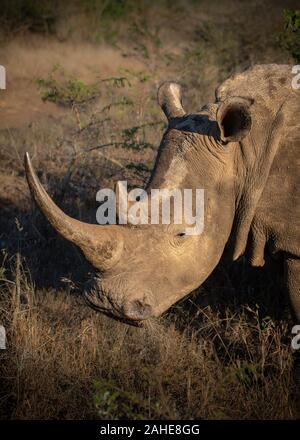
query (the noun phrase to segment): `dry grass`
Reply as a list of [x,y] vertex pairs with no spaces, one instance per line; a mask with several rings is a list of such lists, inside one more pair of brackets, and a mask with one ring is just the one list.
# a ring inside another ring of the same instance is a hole
[[85,418],[217,418],[253,418],[258,419],[297,418],[296,394],[291,375],[291,350],[286,336],[288,325],[270,320],[261,321],[257,311],[245,307],[235,314],[227,308],[221,315],[207,306],[191,313],[186,310],[174,310],[174,315],[164,319],[149,322],[144,328],[133,328],[96,314],[88,309],[80,298],[73,297],[61,291],[55,292],[50,290],[36,293],[28,274],[16,258],[16,279],[6,286],[11,298],[1,298],[1,314],[8,329],[8,350],[1,355],[1,373],[3,384],[1,392],[0,408],[4,417],[39,419],[60,418],[64,419]]
[[[250,269],[244,260],[230,267],[223,261],[204,286],[160,319],[151,321],[143,328],[130,327],[95,313],[84,302],[81,295],[85,282],[92,277],[93,271],[77,249],[57,236],[31,202],[24,176],[23,153],[29,150],[42,181],[59,205],[74,217],[94,222],[96,209],[95,194],[100,187],[112,187],[115,181],[125,179],[132,185],[142,185],[148,177],[164,127],[164,120],[156,102],[156,87],[164,79],[179,79],[186,85],[187,109],[194,110],[213,98],[214,87],[231,72],[254,62],[289,62],[289,57],[276,46],[276,36],[282,21],[282,2],[265,2],[246,3],[234,1],[205,3],[205,9],[198,2],[178,2],[170,9],[165,1],[159,6],[131,10],[118,20],[118,34],[101,33],[99,44],[96,18],[92,23],[86,14],[71,14],[69,20],[57,24],[56,34],[33,36],[26,31],[21,37],[4,36],[0,52],[10,72],[7,92],[1,92],[0,171],[0,248],[2,252],[0,271],[0,321],[7,329],[8,350],[0,352],[0,418],[37,419],[114,418],[217,418],[294,419],[299,417],[299,394],[293,379],[290,325],[286,299],[282,296],[280,266],[269,262],[265,269]],[[57,102],[42,102],[41,97],[54,96],[48,85],[55,86]],[[91,100],[90,89],[96,84],[97,93]],[[70,78],[81,88],[75,93]],[[188,14],[190,20],[182,20],[183,14]],[[58,62],[62,68],[52,70]]]

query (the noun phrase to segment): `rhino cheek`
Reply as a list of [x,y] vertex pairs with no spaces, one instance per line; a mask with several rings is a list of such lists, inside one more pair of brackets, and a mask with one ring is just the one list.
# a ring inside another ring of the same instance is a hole
[[195,284],[190,284],[185,286],[185,288],[179,291],[171,290],[170,290],[166,293],[161,292],[161,294],[153,309],[153,315],[154,317],[158,317],[168,310],[170,307],[180,300],[186,296],[199,286],[197,282],[193,283]]
[[199,256],[193,256],[193,258],[187,259],[180,265],[172,267],[169,278],[165,278],[161,281],[160,286],[153,287],[154,297],[153,313],[155,317],[159,316],[170,308],[174,304],[186,296],[201,285],[210,274],[218,261],[218,254],[213,259],[209,258],[209,259],[203,254],[204,259]]

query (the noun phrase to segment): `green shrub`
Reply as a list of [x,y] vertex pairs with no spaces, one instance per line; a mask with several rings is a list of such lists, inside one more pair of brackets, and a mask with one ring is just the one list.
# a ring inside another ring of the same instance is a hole
[[281,47],[288,51],[293,58],[296,62],[300,62],[300,10],[284,10],[284,32],[280,35],[279,40]]
[[65,72],[61,66],[56,65],[47,78],[39,78],[35,80],[35,82],[41,92],[41,98],[45,101],[51,101],[57,103],[66,105],[81,104],[99,95],[100,89],[98,84],[88,85],[83,81],[73,77]]
[[[149,412],[149,402],[142,399],[136,394],[134,393],[121,390],[112,380],[99,379],[95,383],[95,397],[94,395],[95,405],[100,419],[113,420],[131,419],[135,420],[148,418]],[[153,414],[160,415],[159,405],[155,403],[152,409]]]
[[55,30],[55,26],[58,15],[59,1],[57,0],[42,0],[38,1],[34,0],[2,0],[1,5],[0,23],[9,29],[17,29],[21,27],[29,29],[30,31],[42,33],[53,33]]

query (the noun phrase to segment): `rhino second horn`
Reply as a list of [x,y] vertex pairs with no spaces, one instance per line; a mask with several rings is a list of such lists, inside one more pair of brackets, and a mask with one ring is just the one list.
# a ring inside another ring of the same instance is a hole
[[85,223],[72,218],[64,213],[53,201],[49,196],[41,184],[34,170],[28,152],[25,155],[25,167],[28,184],[32,195],[38,206],[55,230],[65,238],[75,244],[81,249],[88,261],[96,268],[100,270],[105,270],[113,266],[119,259],[121,255],[123,247],[123,236],[122,227],[117,225],[108,225],[104,226]]
[[158,88],[158,102],[165,114],[168,120],[169,121],[175,118],[185,116],[186,113],[182,105],[182,89],[179,83],[172,82],[165,82]]

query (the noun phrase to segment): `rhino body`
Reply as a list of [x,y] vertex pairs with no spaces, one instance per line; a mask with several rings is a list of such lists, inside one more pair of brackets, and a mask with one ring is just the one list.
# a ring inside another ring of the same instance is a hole
[[149,193],[154,188],[203,188],[205,196],[204,231],[200,236],[190,236],[185,234],[187,224],[153,225],[91,225],[82,223],[67,216],[55,205],[42,187],[33,169],[28,154],[25,160],[27,178],[32,193],[38,205],[55,229],[66,238],[79,246],[88,260],[100,271],[93,302],[99,309],[116,317],[139,321],[161,314],[177,301],[199,286],[212,272],[226,249],[234,260],[246,253],[252,265],[263,266],[266,251],[272,254],[283,254],[287,287],[295,316],[300,322],[300,206],[299,202],[300,92],[292,87],[292,66],[282,65],[257,65],[225,81],[216,91],[216,101],[203,107],[199,112],[187,115],[181,104],[181,89],[178,84],[169,82],[163,84],[158,91],[158,101],[168,119],[168,127],[163,137],[152,174],[146,189]]

